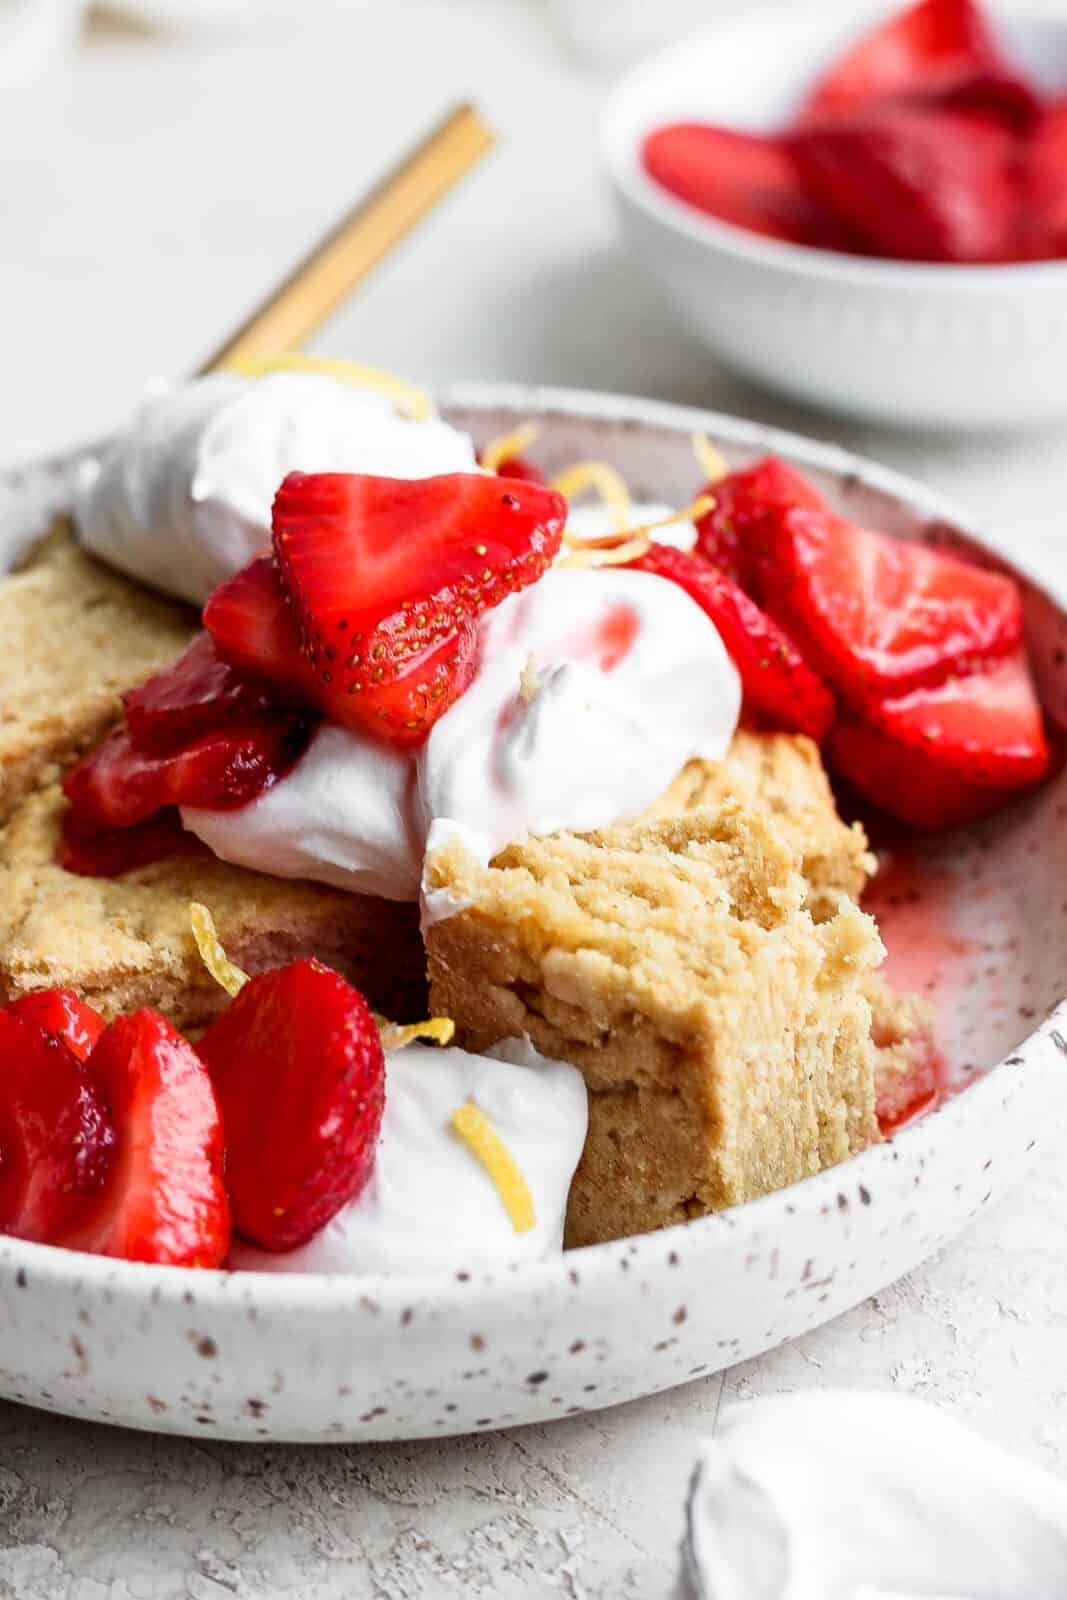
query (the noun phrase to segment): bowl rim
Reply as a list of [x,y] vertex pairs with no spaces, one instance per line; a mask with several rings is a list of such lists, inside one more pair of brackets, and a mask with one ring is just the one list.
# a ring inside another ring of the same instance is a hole
[[[476,1264],[404,1275],[297,1273],[190,1268],[124,1261],[0,1236],[0,1281],[82,1293],[100,1289],[127,1304],[182,1302],[194,1284],[198,1303],[206,1311],[253,1300],[267,1311],[301,1313],[313,1307],[351,1312],[368,1306],[399,1313],[415,1298],[451,1308],[477,1292],[481,1303],[511,1304],[520,1290],[536,1297],[573,1296],[579,1284],[589,1293],[617,1274],[619,1262],[639,1254],[666,1263],[677,1251],[705,1244],[735,1228],[742,1215],[750,1231],[769,1233],[832,1209],[847,1175],[861,1185],[899,1163],[910,1169],[935,1156],[955,1129],[992,1111],[1002,1095],[1006,1070],[1021,1073],[1049,1046],[1067,1058],[1067,996],[1059,1000],[1012,1051],[959,1093],[881,1143],[796,1184],[735,1207],[654,1232],[578,1248],[544,1260],[485,1269]],[[705,433],[731,444],[785,454],[798,464],[850,479],[897,500],[926,519],[945,521],[994,555],[1048,601],[1067,613],[1067,579],[1062,592],[1051,590],[949,499],[902,474],[843,448],[726,413],[634,396],[538,385],[476,381],[444,385],[434,394],[442,411],[505,411],[529,415],[619,422],[679,434]],[[76,450],[36,463],[0,468],[0,485],[41,471],[69,469],[86,451]]]
[[[640,158],[640,139],[661,123],[651,124],[636,138],[628,132],[630,103],[650,84],[669,78],[679,63],[690,62],[695,52],[711,51],[726,33],[745,24],[751,15],[743,7],[668,44],[623,72],[613,83],[599,110],[598,133],[601,159],[618,196],[684,240],[743,262],[817,281],[828,280],[880,290],[902,290],[952,294],[960,290],[988,289],[999,295],[1036,287],[1067,289],[1067,260],[977,264],[902,261],[886,257],[858,256],[767,237],[714,217],[676,196],[647,173]],[[1029,20],[1049,25],[1057,19],[1035,15]],[[1017,27],[1027,25],[1024,14],[1012,14]]]

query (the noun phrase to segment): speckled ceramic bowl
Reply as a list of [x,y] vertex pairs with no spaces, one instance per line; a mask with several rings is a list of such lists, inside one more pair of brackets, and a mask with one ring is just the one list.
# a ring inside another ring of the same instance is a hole
[[[925,846],[906,883],[887,884],[879,911],[898,981],[924,987],[939,1004],[941,1042],[965,1088],[939,1110],[842,1167],[748,1206],[653,1235],[578,1251],[540,1265],[486,1273],[473,1258],[449,1274],[390,1280],[190,1272],[124,1264],[11,1241],[0,1244],[0,1395],[74,1415],[198,1436],[287,1440],[398,1439],[540,1421],[637,1397],[752,1356],[829,1319],[901,1275],[952,1237],[1025,1170],[1038,1143],[1055,1135],[1067,1099],[1067,834],[1067,777],[1062,776],[996,819]],[[477,387],[446,396],[447,414],[482,440],[534,415],[544,423],[539,455],[551,467],[588,455],[613,460],[640,496],[681,503],[699,484],[688,435],[705,430],[735,461],[772,448],[804,467],[844,510],[898,534],[960,547],[984,563],[1005,566],[965,517],[919,486],[844,453],[734,419],[643,401],[548,391]],[[1033,662],[1051,718],[1067,726],[1067,612],[1021,574]],[[0,484],[0,546],[12,547],[67,500],[73,459],[9,474]]]

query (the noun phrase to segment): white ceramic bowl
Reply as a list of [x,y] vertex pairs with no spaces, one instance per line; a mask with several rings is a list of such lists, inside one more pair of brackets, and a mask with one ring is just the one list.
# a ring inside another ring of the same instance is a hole
[[[967,267],[870,260],[781,243],[720,222],[672,196],[644,172],[639,155],[645,134],[667,121],[701,120],[760,130],[781,126],[820,71],[872,17],[852,0],[836,0],[813,11],[804,5],[738,7],[730,17],[658,55],[626,76],[611,95],[602,117],[602,150],[631,248],[666,290],[697,337],[743,375],[822,408],[906,426],[1013,427],[1067,416],[1067,263]],[[1007,51],[1049,89],[1067,90],[1067,14],[1058,18],[997,17]]]
[[[897,1278],[950,1239],[1027,1168],[1039,1143],[1055,1141],[1067,1101],[1067,976],[1067,777],[1066,773],[992,821],[931,842],[907,894],[886,894],[878,913],[901,982],[927,988],[939,1006],[939,1041],[967,1087],[941,1109],[840,1167],[746,1206],[643,1237],[597,1246],[512,1270],[487,1269],[474,1258],[450,1272],[389,1279],[191,1271],[125,1263],[0,1239],[0,1396],[77,1416],[199,1437],[358,1440],[434,1436],[544,1420],[637,1397],[731,1365],[819,1325]],[[443,408],[481,443],[532,416],[543,424],[536,455],[552,471],[578,458],[606,458],[625,473],[638,497],[683,504],[700,484],[689,435],[705,431],[733,462],[773,449],[800,465],[844,512],[905,537],[958,545],[982,562],[1003,565],[964,516],[914,483],[840,451],[732,418],[642,400],[479,385],[449,392]],[[68,505],[76,457],[0,476],[0,548]],[[1067,611],[1022,576],[1029,646],[1045,705],[1067,727]]]

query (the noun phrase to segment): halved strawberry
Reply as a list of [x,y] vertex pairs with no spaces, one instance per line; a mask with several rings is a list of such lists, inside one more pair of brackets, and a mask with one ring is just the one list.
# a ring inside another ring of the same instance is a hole
[[372,1171],[384,1103],[385,1067],[379,1032],[362,996],[337,974],[315,960],[303,960],[251,979],[208,1029],[198,1048],[212,1075],[226,1130],[228,1182],[235,1230],[263,1248],[282,1252],[304,1243],[362,1190]]
[[908,107],[879,108],[852,122],[801,129],[790,145],[805,181],[819,201],[859,234],[868,249],[889,258],[960,263],[1005,261],[1018,254],[1021,220],[1017,143],[1009,132],[981,113]]
[[970,565],[946,553],[863,528],[828,513],[793,510],[769,524],[769,554],[763,568],[763,599],[769,611],[796,639],[807,660],[852,704],[865,705],[868,701],[902,693],[978,662],[1006,655],[1018,645],[1023,631],[1020,591],[1012,579]]
[[654,543],[646,555],[630,564],[635,568],[667,579],[681,586],[713,621],[740,675],[746,709],[770,720],[776,727],[805,733],[820,741],[834,717],[834,700],[827,687],[808,666],[789,636],[725,575],[706,562],[702,557]]
[[474,623],[483,613],[541,576],[559,549],[566,516],[566,501],[550,488],[489,475],[453,474],[414,480],[335,474],[293,474],[285,479],[274,502],[274,552],[300,622],[303,651],[314,673],[314,703],[333,721],[405,744],[417,743],[469,683],[475,668]]
[[53,1030],[45,1030],[29,1017],[9,1009],[0,1013],[0,1232],[40,1242],[66,1243],[84,1220],[112,1168],[115,1140],[111,1120],[86,1067]]
[[997,44],[975,0],[922,0],[866,34],[838,59],[816,86],[803,109],[803,121],[863,106],[874,100],[934,96],[979,73],[1003,68]]
[[191,806],[230,810],[251,802],[290,768],[306,746],[309,728],[305,720],[292,716],[270,723],[237,724],[203,734],[170,755],[153,756],[137,751],[126,728],[116,729],[103,744],[83,758],[63,779],[63,788],[79,821],[100,827],[130,827],[168,806]]
[[300,646],[299,631],[291,602],[272,556],[258,558],[214,589],[205,606],[202,619],[220,657],[234,667],[300,698],[305,698],[307,672]]
[[103,1018],[69,989],[52,989],[25,994],[10,1003],[0,1015],[13,1015],[38,1028],[41,1032],[58,1039],[82,1062],[87,1058],[105,1027]]
[[650,176],[681,200],[728,223],[768,237],[828,249],[850,250],[856,240],[807,190],[786,140],[773,136],[765,136],[707,124],[679,123],[657,128],[645,138],[642,160]]
[[229,1250],[229,1211],[223,1179],[222,1124],[210,1077],[193,1047],[157,1012],[146,1009],[114,1021],[102,1035],[87,1063],[89,1077],[110,1115],[116,1138],[109,1172],[90,1212],[65,1242],[92,1253],[137,1261],[196,1267],[218,1267]]
[[56,857],[58,865],[64,870],[81,876],[114,878],[157,861],[183,856],[209,853],[206,846],[193,834],[184,829],[176,807],[167,807],[130,827],[106,827],[88,822],[70,809],[64,814]]
[[280,705],[277,695],[270,692],[261,679],[252,679],[218,657],[211,635],[201,631],[172,665],[123,696],[126,724],[135,747],[142,752],[157,754],[171,753],[199,735],[228,724],[268,721],[279,715]]
[[1067,99],[1049,108],[1028,148],[1025,169],[1026,254],[1033,259],[1057,258],[1067,255]]
[[1050,754],[1039,706],[1024,653],[1020,650],[986,671],[951,678],[934,688],[921,688],[866,709],[863,722],[843,717],[831,732],[827,746],[829,763],[877,807],[918,828],[935,831],[994,812],[1016,792],[1039,781],[1049,769]]
[[825,511],[824,498],[799,471],[771,455],[707,485],[703,492],[713,496],[715,504],[697,522],[697,551],[734,581],[748,590],[753,579],[755,562],[767,546],[768,519],[794,507]]

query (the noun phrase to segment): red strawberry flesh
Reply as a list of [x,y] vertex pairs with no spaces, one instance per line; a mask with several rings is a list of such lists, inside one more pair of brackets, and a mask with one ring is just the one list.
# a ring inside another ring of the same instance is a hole
[[851,703],[859,705],[929,683],[970,665],[1008,654],[1018,646],[1022,632],[1021,599],[1012,579],[968,564],[943,552],[863,528],[828,513],[793,510],[770,523],[763,598],[767,608],[796,639],[807,660]]
[[414,481],[340,474],[293,474],[284,481],[274,503],[274,546],[279,568],[299,619],[302,648],[314,676],[314,703],[332,721],[404,744],[417,743],[470,682],[476,666],[474,624],[483,613],[541,576],[560,547],[567,505],[557,492],[536,484],[489,475],[452,474]]
[[191,1267],[217,1267],[230,1249],[229,1209],[223,1179],[222,1123],[209,1075],[193,1047],[156,1011],[142,1010],[114,1021],[101,1037],[86,1065],[115,1130],[115,1146],[110,1171],[89,1215],[68,1242],[88,1252],[130,1260]]
[[9,1003],[2,1015],[13,1015],[34,1026],[44,1033],[59,1040],[81,1061],[85,1061],[105,1027],[103,1018],[69,989],[52,989],[25,994]]
[[1049,108],[1039,127],[1027,153],[1024,177],[1026,225],[1026,253],[1033,258],[1054,258],[1067,254],[1067,99]]
[[136,750],[128,730],[120,728],[65,775],[63,788],[79,821],[95,827],[131,827],[165,807],[186,806],[225,810],[238,808],[256,798],[290,768],[306,746],[309,728],[302,719],[290,716],[273,723],[236,724],[206,733],[169,755],[149,756]]
[[856,244],[850,229],[841,225],[807,190],[787,142],[780,138],[747,133],[707,124],[683,123],[656,128],[645,140],[642,156],[648,174],[677,198],[725,222],[771,238],[823,248],[849,250]]
[[9,1009],[0,1013],[0,1232],[35,1241],[68,1244],[91,1209],[110,1172],[114,1155],[114,1135],[108,1112],[85,1065],[53,1031],[45,1031],[34,1021]]
[[638,570],[658,575],[681,586],[714,623],[740,675],[745,709],[778,727],[804,733],[819,741],[825,734],[834,716],[834,699],[823,682],[813,673],[788,635],[731,580],[699,556],[654,543],[648,553],[631,564]]
[[184,829],[177,808],[166,807],[140,822],[128,827],[106,827],[87,822],[70,809],[64,814],[56,859],[62,869],[81,876],[115,878],[147,865],[181,856],[207,854],[207,847],[193,834]]
[[139,751],[150,754],[169,754],[199,735],[230,723],[267,722],[283,713],[280,703],[263,682],[240,672],[219,657],[210,634],[201,631],[174,664],[124,695],[125,718],[132,742]]
[[264,1249],[282,1252],[304,1243],[362,1191],[372,1171],[384,1104],[385,1068],[379,1033],[363,997],[338,975],[315,960],[305,960],[251,979],[208,1029],[198,1047],[214,1081],[226,1128],[227,1172],[235,1230]]
[[715,503],[697,522],[697,551],[735,582],[749,591],[760,555],[766,552],[769,525],[775,516],[789,509],[826,510],[824,499],[801,473],[773,455],[730,473],[706,486],[703,492],[712,496]]
[[203,621],[219,656],[239,671],[274,685],[279,691],[307,699],[306,669],[300,646],[299,633],[291,602],[272,556],[258,558],[215,589],[204,606]]

